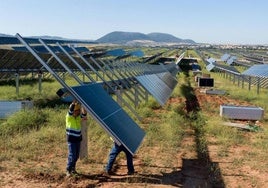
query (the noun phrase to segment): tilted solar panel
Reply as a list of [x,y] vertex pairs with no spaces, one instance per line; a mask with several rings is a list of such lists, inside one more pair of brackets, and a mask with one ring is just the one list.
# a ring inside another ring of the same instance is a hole
[[134,56],[139,57],[143,57],[144,56],[144,52],[141,50],[138,50],[130,52],[131,55]]
[[255,76],[259,77],[263,77],[267,78],[268,76],[268,65],[255,65],[251,67],[242,73],[244,75]]
[[221,60],[223,61],[227,61],[230,57],[230,55],[228,54],[223,54],[225,55],[221,56]]
[[178,82],[172,75],[170,72],[163,72],[165,73],[161,73],[155,74],[166,84],[167,84],[168,87],[173,90],[176,86]]
[[[39,44],[38,39],[39,38],[44,38],[43,39],[44,41],[49,44],[54,44],[58,42],[61,43],[81,43],[92,44],[96,44],[96,42],[85,40],[79,40],[73,39],[75,40],[69,39],[48,39],[44,37],[38,37],[38,38],[32,37],[25,37],[24,39],[27,43],[34,44]],[[16,37],[12,36],[0,36],[0,44],[21,44],[19,40]]]
[[116,56],[121,56],[126,54],[126,52],[122,49],[112,49],[114,50],[110,50],[106,52],[107,55]]
[[214,69],[215,65],[211,63],[207,65],[206,68],[208,71],[212,71]]
[[163,106],[165,104],[173,90],[172,89],[168,87],[168,85],[163,82],[156,74],[152,74],[148,75],[136,76],[136,78],[141,85],[159,102],[159,104]]
[[122,144],[133,154],[135,153],[142,141],[145,135],[145,133],[129,116],[113,99],[103,88],[101,84],[97,83],[96,83],[86,85],[78,86],[71,87],[81,98],[88,106],[91,110],[91,111],[98,119],[101,123],[101,126],[117,141]]

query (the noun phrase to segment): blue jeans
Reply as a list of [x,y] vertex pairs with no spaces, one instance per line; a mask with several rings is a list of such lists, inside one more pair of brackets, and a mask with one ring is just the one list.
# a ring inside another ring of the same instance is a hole
[[74,142],[76,143],[71,142],[68,142],[68,159],[67,166],[66,170],[69,171],[75,171],[76,165],[76,163],[79,157],[80,147],[80,142]]
[[109,157],[108,163],[107,163],[106,167],[106,171],[108,172],[112,170],[112,167],[115,161],[118,154],[122,151],[125,153],[127,161],[127,164],[128,172],[133,173],[134,171],[133,161],[133,157],[131,153],[122,145],[118,146],[118,145],[114,143],[113,147],[110,152]]

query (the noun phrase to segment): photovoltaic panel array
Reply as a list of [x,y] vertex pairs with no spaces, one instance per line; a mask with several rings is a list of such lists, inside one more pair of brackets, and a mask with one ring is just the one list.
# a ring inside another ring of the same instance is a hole
[[[43,77],[51,77],[51,76],[45,68],[36,59],[25,47],[23,47],[25,51],[19,51],[11,49],[0,49],[0,79],[9,79],[15,76],[14,75],[14,74],[18,74],[22,77],[23,76],[31,75],[28,73],[36,74],[42,71]],[[46,53],[41,53],[40,55],[43,59],[44,61],[49,62],[50,66],[55,70],[58,72],[65,73],[66,71],[65,69],[61,67],[55,58],[51,58],[51,56],[46,49]],[[75,71],[79,69],[75,66],[74,66],[70,59],[65,56],[62,55],[62,54],[58,54],[61,58],[69,67]],[[76,57],[74,57],[81,65],[85,70],[89,71],[89,69],[81,60]],[[38,51],[33,48],[35,50],[34,51],[38,53]],[[79,53],[81,53],[86,52],[83,50],[84,51]],[[76,50],[80,50],[80,47],[79,49]]]
[[175,77],[168,71],[168,69],[174,71],[175,68],[177,73],[178,71],[177,66],[175,63],[169,66],[167,70],[164,66],[148,65],[142,64],[126,63],[115,62],[114,66],[120,69],[122,69],[127,68],[127,69],[135,78],[139,83],[139,84],[143,86],[147,92],[153,96],[158,102],[159,104],[163,106],[166,102],[167,101],[178,82],[177,81]]
[[[93,85],[87,86],[61,59],[58,55],[53,52],[53,51],[43,40],[39,39],[39,41],[49,52],[57,61],[59,65],[63,67],[77,82],[81,86],[72,86],[67,84],[55,70],[51,68],[49,62],[45,62],[31,47],[18,33],[16,36],[21,42],[44,67],[51,73],[68,92],[84,106],[89,113],[104,129],[110,136],[114,138],[119,145],[123,144],[133,155],[135,153],[139,145],[142,141],[145,134],[143,130],[131,119],[123,109],[119,107],[105,91],[101,84],[96,84],[95,80],[80,66],[78,62],[73,59],[68,52],[63,49],[59,43],[58,45],[68,58],[70,58],[73,64],[85,74],[91,81]],[[103,78],[88,62],[74,48],[72,48],[77,54],[84,62],[86,64],[107,84]],[[124,99],[119,98],[123,103]],[[138,134],[134,135],[133,133]]]
[[[33,48],[36,52],[41,53],[49,53],[47,49],[43,46],[39,46],[41,45],[37,46],[33,46]],[[12,48],[16,51],[28,52],[27,48],[20,46],[12,46]],[[49,46],[53,51],[55,53],[61,53],[62,51],[58,46],[54,46],[50,45]],[[77,49],[80,53],[89,52],[89,50],[87,48],[83,47],[76,47],[76,51]],[[69,52],[67,53],[74,53],[72,49],[68,46],[67,47],[66,45],[62,47],[67,51]]]
[[[80,43],[87,44],[96,44],[96,42],[85,40],[78,40],[60,39],[49,39],[44,37],[40,37],[34,38],[36,37],[25,37],[24,40],[28,43],[35,44],[39,44],[39,38],[43,38],[44,41],[48,44],[54,44],[58,42],[68,44],[74,44],[72,43],[78,44],[76,43],[82,44]],[[7,44],[21,44],[19,40],[16,37],[12,36],[0,36],[0,44],[4,45]]]
[[[85,106],[89,113],[119,145],[123,144],[133,155],[144,138],[145,133],[128,115],[121,106],[127,107],[139,120],[139,117],[135,110],[129,103],[129,101],[135,105],[136,103],[147,99],[147,93],[152,95],[161,105],[165,104],[177,84],[176,75],[178,71],[178,67],[175,63],[155,65],[151,65],[143,63],[117,61],[115,57],[114,61],[97,59],[90,56],[84,56],[81,54],[85,51],[80,51],[72,45],[68,46],[64,45],[66,41],[62,42],[57,41],[52,45],[48,45],[48,41],[41,39],[33,39],[23,38],[17,33],[16,38],[25,47],[20,47],[14,46],[15,50],[7,52],[7,56],[15,52],[19,59],[23,56],[28,58],[31,54],[31,58],[26,62],[36,62],[32,64],[30,71],[34,66],[36,71],[41,70],[47,71],[50,75],[54,76],[63,87],[63,93],[67,93],[73,98],[77,99],[81,104]],[[20,72],[30,67],[25,61],[22,64],[17,58],[12,65],[18,65],[13,69]],[[68,84],[64,81],[63,73],[67,73],[75,80],[78,85]],[[116,103],[109,94],[115,94],[118,98],[120,102]],[[82,80],[81,75],[88,81]],[[10,44],[17,44],[14,41]],[[128,98],[128,102],[123,98]],[[10,59],[14,59],[13,55]],[[15,40],[14,38],[9,40]]]
[[215,70],[219,71],[223,71],[238,75],[240,75],[240,73],[236,68],[232,66],[224,65],[214,62],[215,63],[211,63],[206,66],[206,69],[209,71]]

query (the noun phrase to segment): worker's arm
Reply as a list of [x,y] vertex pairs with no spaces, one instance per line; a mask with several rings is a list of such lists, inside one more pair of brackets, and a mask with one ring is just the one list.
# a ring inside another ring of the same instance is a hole
[[87,111],[86,110],[82,105],[81,110],[81,118],[84,120],[88,119],[86,118],[87,116]]

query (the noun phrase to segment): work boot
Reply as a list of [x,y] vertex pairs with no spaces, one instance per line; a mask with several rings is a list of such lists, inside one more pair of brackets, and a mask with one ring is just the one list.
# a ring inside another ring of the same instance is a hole
[[126,174],[130,175],[134,175],[135,174],[134,170],[132,173],[132,171],[128,171],[128,173]]
[[68,169],[66,172],[66,177],[70,177],[71,175],[71,173]]
[[115,173],[114,172],[105,170],[102,174],[102,176],[106,176],[109,177],[110,175],[114,175]]

